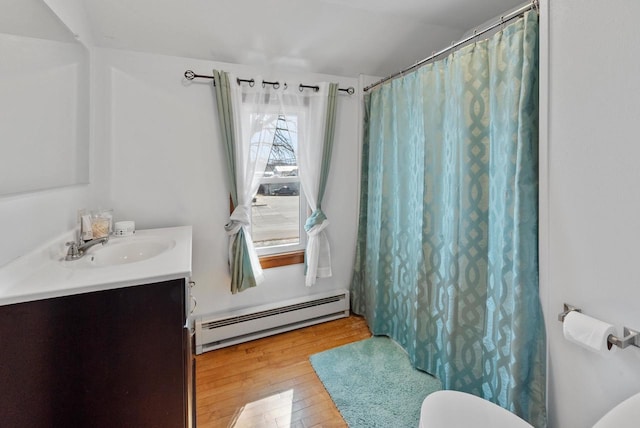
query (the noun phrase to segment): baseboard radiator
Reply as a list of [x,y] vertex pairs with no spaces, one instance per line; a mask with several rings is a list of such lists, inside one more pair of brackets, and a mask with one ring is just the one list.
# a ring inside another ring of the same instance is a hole
[[203,315],[196,319],[195,328],[196,354],[201,354],[205,352],[264,337],[320,323],[349,316],[349,291],[343,290],[330,292],[315,294],[301,298],[284,301],[277,304],[267,305],[239,310],[223,314],[215,314]]

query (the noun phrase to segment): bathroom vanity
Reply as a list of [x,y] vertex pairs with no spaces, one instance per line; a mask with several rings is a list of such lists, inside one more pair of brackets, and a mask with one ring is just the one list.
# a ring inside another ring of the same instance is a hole
[[[23,427],[195,427],[195,365],[190,321],[191,227],[139,231],[134,238],[113,239],[103,247],[89,250],[82,260],[64,262],[64,249],[59,244],[37,251],[41,254],[17,262],[36,265],[26,274],[18,265],[0,269],[0,381],[3,402],[0,406],[0,426]],[[157,251],[147,258],[143,253],[154,247]],[[163,250],[158,252],[156,244],[164,244]],[[139,259],[131,261],[134,251]]]

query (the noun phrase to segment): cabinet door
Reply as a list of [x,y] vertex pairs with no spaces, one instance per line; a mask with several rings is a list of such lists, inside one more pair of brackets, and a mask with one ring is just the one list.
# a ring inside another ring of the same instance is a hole
[[185,360],[183,328],[185,319],[185,284],[183,280],[171,281],[0,307],[0,384],[3,390],[0,411],[0,426],[23,427],[180,427],[185,425],[187,406],[185,386],[188,365]]
[[72,325],[83,322],[82,317],[75,309],[73,305],[39,301],[0,307],[0,426],[13,427],[54,427],[66,423],[70,426],[81,426],[83,418],[81,414],[74,411],[83,392],[82,385],[79,381],[82,353],[76,351],[78,341]]

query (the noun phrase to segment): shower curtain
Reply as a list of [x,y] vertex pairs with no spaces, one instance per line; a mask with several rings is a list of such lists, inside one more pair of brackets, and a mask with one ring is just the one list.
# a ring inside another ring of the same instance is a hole
[[365,316],[373,334],[388,335],[404,347],[414,366],[438,377],[445,388],[469,392],[501,405],[538,427],[546,426],[545,393],[545,334],[538,292],[537,223],[538,32],[536,12],[529,12],[487,40],[475,42],[446,57],[371,91],[366,97],[359,229],[355,268],[351,288],[353,311]]

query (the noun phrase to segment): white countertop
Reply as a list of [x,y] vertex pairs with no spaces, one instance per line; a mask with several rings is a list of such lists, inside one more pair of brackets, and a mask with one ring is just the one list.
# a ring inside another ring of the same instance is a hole
[[171,247],[160,254],[145,260],[129,263],[106,266],[90,266],[86,259],[93,253],[101,250],[102,244],[89,249],[82,259],[74,261],[64,261],[67,250],[64,242],[72,240],[73,232],[68,233],[48,243],[28,254],[0,268],[0,306],[37,300],[112,289],[182,278],[191,277],[191,266],[192,230],[191,226],[139,230],[131,237],[112,237],[104,247],[117,245],[128,242],[156,239],[171,242]]

